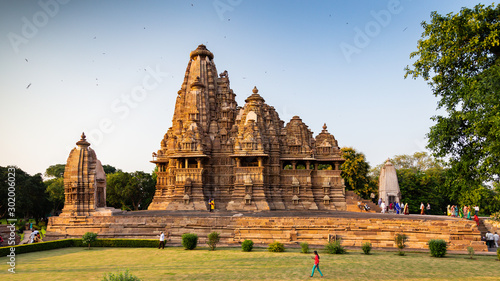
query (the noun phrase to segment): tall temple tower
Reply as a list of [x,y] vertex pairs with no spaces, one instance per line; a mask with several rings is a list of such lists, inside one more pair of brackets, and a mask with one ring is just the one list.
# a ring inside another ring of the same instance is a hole
[[100,161],[97,158],[94,150],[89,147],[91,145],[86,140],[86,136],[82,132],[81,140],[76,143],[77,147],[72,149],[69,156],[65,167],[64,178],[65,204],[61,216],[88,216],[99,210],[104,211],[113,209],[111,208],[106,208],[106,176]]
[[242,108],[235,101],[235,94],[230,87],[227,70],[218,75],[213,59],[214,55],[203,45],[199,45],[197,49],[191,52],[183,83],[177,97],[172,124],[161,142],[161,146],[157,153],[153,153],[154,158],[152,162],[157,165],[158,173],[156,191],[150,210],[206,210],[208,199],[215,198],[216,209],[237,210],[276,210],[295,209],[299,210],[318,209],[345,210],[345,188],[340,175],[340,166],[344,161],[336,140],[323,125],[323,130],[315,139],[310,129],[295,115],[286,126],[272,106],[267,105],[255,87]]

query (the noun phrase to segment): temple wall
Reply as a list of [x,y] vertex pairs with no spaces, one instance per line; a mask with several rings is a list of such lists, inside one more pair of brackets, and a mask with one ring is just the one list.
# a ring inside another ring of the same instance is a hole
[[174,245],[181,245],[181,234],[189,232],[199,234],[199,245],[204,245],[208,234],[214,231],[221,233],[221,244],[237,246],[246,239],[251,239],[257,244],[266,245],[274,241],[279,241],[287,245],[305,242],[312,246],[322,246],[327,242],[329,237],[341,237],[343,246],[355,246],[359,247],[366,242],[371,242],[373,247],[395,247],[394,236],[398,233],[404,233],[409,237],[407,248],[428,249],[427,242],[431,239],[443,239],[449,243],[449,250],[466,251],[467,247],[471,246],[477,251],[487,251],[485,243],[481,241],[481,235],[474,221],[458,220],[440,220],[404,218],[399,219],[389,218],[362,218],[312,217],[233,217],[179,216],[115,215],[113,216],[64,217],[51,217],[49,221],[47,239],[52,240],[66,238],[79,238],[86,232],[97,232],[101,238],[148,238],[155,239],[161,230],[169,234],[169,244]]

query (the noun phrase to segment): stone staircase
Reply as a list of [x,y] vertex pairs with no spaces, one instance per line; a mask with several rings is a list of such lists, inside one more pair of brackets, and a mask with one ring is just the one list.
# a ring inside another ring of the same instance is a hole
[[[495,233],[496,229],[490,224],[488,224],[488,225],[484,223],[484,219],[479,219],[479,224],[478,228],[481,233],[481,237],[485,237],[487,232],[490,231],[491,233]],[[496,248],[488,248],[488,251],[491,252],[496,252]],[[484,242],[485,244],[486,246],[486,242]]]
[[380,213],[381,209],[378,205],[374,204],[371,200],[363,199],[353,191],[347,191],[345,192],[346,204],[347,208],[346,209],[347,211],[356,212],[366,212],[368,211],[362,210],[359,208],[357,203],[360,202],[363,206],[366,202],[370,208],[369,212],[374,213]]

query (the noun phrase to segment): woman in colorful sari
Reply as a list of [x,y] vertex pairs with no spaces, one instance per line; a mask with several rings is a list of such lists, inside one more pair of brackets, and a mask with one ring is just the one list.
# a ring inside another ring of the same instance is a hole
[[401,210],[399,203],[397,202],[396,201],[395,206],[396,214],[399,214],[400,212],[400,208]]
[[462,218],[463,218],[463,208],[458,207],[459,211],[459,217]]
[[455,217],[458,217],[459,216],[459,212],[458,208],[459,210],[458,206],[454,205],[455,209]]
[[472,207],[468,206],[467,211],[467,219],[469,220],[473,219],[471,217],[471,208]]
[[447,216],[450,216],[451,214],[450,205],[447,205]]

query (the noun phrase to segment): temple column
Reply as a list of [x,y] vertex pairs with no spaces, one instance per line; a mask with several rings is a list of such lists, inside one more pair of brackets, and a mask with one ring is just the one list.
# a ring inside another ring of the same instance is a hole
[[237,157],[235,158],[236,162],[236,167],[240,167],[240,159]]
[[335,170],[339,170],[339,164],[337,161],[335,164],[334,162]]
[[306,170],[310,170],[310,161],[306,161]]
[[196,159],[197,163],[197,167],[198,169],[202,168],[202,159],[200,158],[198,158]]
[[296,168],[297,161],[296,163],[296,161],[292,161],[292,166],[293,168],[291,169],[295,170]]
[[258,157],[258,167],[262,167],[262,157]]
[[188,158],[185,158],[185,167],[183,168],[188,168],[189,166],[189,162]]

